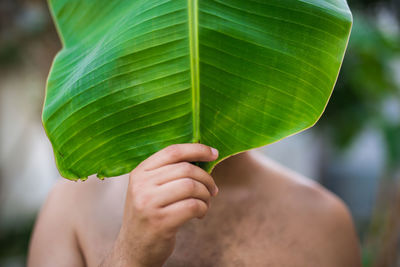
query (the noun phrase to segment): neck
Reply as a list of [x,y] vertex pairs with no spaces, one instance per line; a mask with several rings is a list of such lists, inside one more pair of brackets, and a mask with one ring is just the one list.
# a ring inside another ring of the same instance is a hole
[[218,186],[229,186],[242,185],[249,182],[249,180],[245,178],[250,175],[246,175],[249,171],[253,169],[251,164],[252,164],[251,156],[249,151],[245,151],[229,157],[225,159],[216,165],[211,174]]

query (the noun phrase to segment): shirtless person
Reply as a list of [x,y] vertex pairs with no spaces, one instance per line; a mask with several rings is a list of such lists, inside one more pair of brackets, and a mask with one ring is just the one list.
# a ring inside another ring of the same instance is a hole
[[256,151],[244,152],[231,157],[218,164],[210,175],[190,162],[216,160],[218,152],[205,145],[197,144],[179,144],[170,146],[154,154],[145,160],[128,175],[103,181],[93,178],[83,183],[64,181],[58,183],[52,191],[39,216],[31,242],[28,263],[30,267],[95,266],[152,266],[247,266],[256,267],[260,266],[353,267],[361,266],[359,247],[351,218],[344,204],[336,197],[317,184],[269,160]]

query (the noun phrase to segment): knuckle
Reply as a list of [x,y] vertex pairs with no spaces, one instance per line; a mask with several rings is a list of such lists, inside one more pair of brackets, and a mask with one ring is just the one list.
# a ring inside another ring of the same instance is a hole
[[211,150],[210,147],[207,146],[203,144],[197,144],[199,145],[199,149],[202,154],[211,154]]
[[138,164],[131,172],[131,175],[133,175],[137,173],[137,171],[138,173],[141,168],[142,170],[144,163],[145,165],[144,161],[144,160]]
[[136,198],[136,196],[140,196],[142,191],[143,191],[144,186],[140,181],[131,179],[133,180],[130,181],[131,183],[128,188],[128,194]]
[[190,194],[192,194],[195,190],[196,186],[195,181],[189,178],[184,178],[182,181],[182,189],[186,192]]
[[205,215],[207,212],[208,208],[207,204],[206,204],[203,202],[199,202],[199,207],[197,211],[197,215],[200,217],[206,216]]
[[187,162],[182,162],[184,163],[180,163],[179,170],[180,170],[180,174],[183,176],[187,176],[191,177],[191,175],[192,175],[194,171],[193,166],[192,164]]
[[139,170],[136,168],[130,172],[129,177],[129,186],[134,188],[134,189],[138,188],[142,188],[147,182],[145,182],[149,179],[145,179],[148,177],[148,174],[144,173],[145,172]]
[[135,182],[138,180],[139,176],[137,172],[136,168],[132,170],[129,174],[129,180]]
[[135,169],[131,170],[130,174],[129,172],[129,177],[132,179],[134,179],[136,175],[136,171],[135,171],[137,167]]
[[147,210],[147,208],[149,205],[149,198],[146,194],[142,194],[137,196],[134,198],[134,206],[137,211],[143,213]]
[[210,191],[206,188],[204,190],[204,197],[206,201],[210,201],[211,199],[211,195]]
[[168,146],[165,150],[165,152],[169,157],[174,158],[179,157],[181,153],[181,151],[178,145],[175,144],[173,145]]
[[200,205],[199,200],[193,199],[189,199],[187,202],[187,207],[191,212],[192,214],[196,214],[198,213],[200,209]]

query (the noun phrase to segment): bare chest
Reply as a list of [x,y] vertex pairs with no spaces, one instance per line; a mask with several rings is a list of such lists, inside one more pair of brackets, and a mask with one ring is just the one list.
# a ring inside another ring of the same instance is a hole
[[[290,247],[298,243],[293,235],[288,235],[288,227],[283,223],[285,220],[279,212],[257,197],[246,194],[235,193],[235,198],[222,196],[214,201],[206,217],[202,220],[195,219],[185,224],[178,233],[174,252],[165,264],[166,267],[193,266],[273,266],[274,261],[282,263],[279,252],[286,251]],[[98,214],[89,218],[98,218],[97,221],[91,219],[87,222],[86,227],[80,234],[80,240],[85,259],[89,266],[97,266],[112,247],[120,228],[122,215],[122,208],[109,206],[103,209],[104,214]],[[271,264],[265,265],[266,261]]]
[[261,196],[253,195],[249,195],[245,193],[235,192],[235,198],[229,199],[225,199],[224,203],[216,203],[209,211],[205,219],[201,220],[194,220],[186,224],[178,234],[177,239],[176,248],[173,254],[166,263],[165,267],[180,266],[201,266],[205,267],[210,266],[275,266],[272,262],[276,261],[282,264],[284,261],[280,258],[280,251],[284,251],[293,241],[294,236],[291,234],[291,240],[286,238],[290,236],[286,233],[288,229],[286,225],[277,223],[276,219],[284,215],[264,201]]
[[266,253],[268,245],[268,235],[269,230],[264,227],[259,225],[260,222],[256,216],[248,217],[245,212],[240,212],[234,216],[223,216],[227,214],[219,214],[220,217],[209,218],[213,215],[218,217],[218,214],[208,214],[210,217],[206,220],[195,220],[186,224],[177,235],[176,247],[174,252],[166,263],[165,267],[181,266],[262,266],[261,262],[265,262],[269,256]]

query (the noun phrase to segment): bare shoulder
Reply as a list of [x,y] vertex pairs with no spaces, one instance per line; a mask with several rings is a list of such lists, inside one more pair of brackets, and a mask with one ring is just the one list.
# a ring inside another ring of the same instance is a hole
[[310,247],[310,251],[314,251],[314,255],[320,254],[322,266],[331,266],[330,263],[334,266],[361,266],[359,244],[350,212],[344,202],[335,195],[317,183],[257,153],[252,155],[261,167],[261,172],[270,179],[272,178],[274,185],[274,206],[278,206],[283,211],[283,215],[289,223],[287,228],[292,236],[298,236],[299,239],[305,241],[305,245]]
[[58,181],[50,192],[38,216],[31,239],[28,258],[28,265],[33,266],[72,266],[84,266],[84,261],[78,238],[77,230],[81,221],[85,221],[85,214],[94,215],[96,206],[94,203],[106,202],[116,184],[116,180],[102,181],[93,177],[84,182],[79,181],[75,182],[64,179]]
[[74,230],[73,222],[76,215],[75,210],[72,208],[75,204],[79,190],[72,186],[72,182],[60,181],[59,180],[48,195],[47,199],[42,207],[36,222],[31,239],[28,258],[28,266],[52,266],[56,263],[65,264],[62,266],[84,266],[83,259],[78,247],[77,239]]
[[92,204],[96,201],[100,202],[104,197],[112,188],[116,182],[111,179],[103,181],[94,177],[90,177],[87,181],[71,181],[63,178],[57,181],[50,192],[41,210],[40,217],[48,213],[53,215],[58,214],[63,216],[59,217],[71,225],[73,221],[81,214],[83,209],[87,206],[93,208]]

